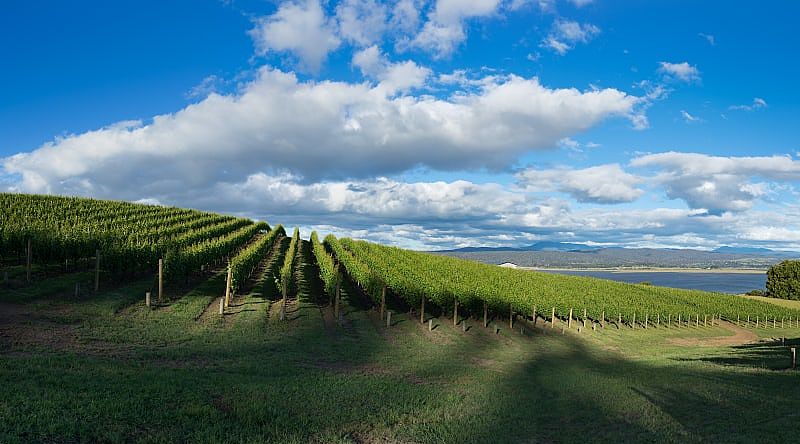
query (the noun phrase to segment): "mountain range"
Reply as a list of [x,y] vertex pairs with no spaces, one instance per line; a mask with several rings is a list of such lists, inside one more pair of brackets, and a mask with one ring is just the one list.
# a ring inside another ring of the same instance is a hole
[[777,251],[764,248],[740,247],[724,246],[711,251],[691,249],[673,249],[596,247],[573,243],[546,241],[519,247],[472,247],[433,252],[441,254],[495,264],[512,263],[521,266],[536,267],[573,268],[633,267],[674,268],[752,268],[765,269],[774,264],[788,258],[800,258],[800,253],[796,252]]

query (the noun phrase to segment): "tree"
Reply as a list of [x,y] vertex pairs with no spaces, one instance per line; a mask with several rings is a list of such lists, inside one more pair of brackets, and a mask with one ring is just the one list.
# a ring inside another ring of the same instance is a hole
[[787,299],[800,300],[800,261],[794,260],[786,260],[769,268],[767,274],[767,281],[766,285],[768,296],[776,298]]

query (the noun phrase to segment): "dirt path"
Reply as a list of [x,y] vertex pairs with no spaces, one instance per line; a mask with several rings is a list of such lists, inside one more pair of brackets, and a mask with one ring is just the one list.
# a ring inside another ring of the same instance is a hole
[[667,341],[672,344],[684,346],[717,347],[720,346],[728,346],[741,345],[756,342],[760,339],[756,334],[751,331],[728,322],[722,321],[719,326],[733,333],[731,336],[724,336],[705,338],[671,338]]

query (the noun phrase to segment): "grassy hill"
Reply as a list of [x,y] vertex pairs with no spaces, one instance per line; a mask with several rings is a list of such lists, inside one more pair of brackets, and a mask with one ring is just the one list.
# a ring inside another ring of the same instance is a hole
[[[234,258],[257,253],[262,256],[234,290],[229,304],[219,313],[227,288],[226,261],[213,260],[167,286],[162,299],[145,306],[145,293],[157,291],[154,268],[135,273],[102,269],[99,291],[94,291],[95,263],[91,257],[53,257],[51,262],[34,260],[29,283],[25,250],[3,255],[2,271],[11,277],[0,286],[0,377],[6,384],[0,396],[0,442],[236,442],[343,443],[582,442],[611,439],[627,442],[787,442],[794,439],[800,396],[797,372],[790,370],[789,345],[800,345],[800,329],[781,318],[746,326],[722,320],[707,326],[703,319],[681,324],[606,323],[533,319],[521,311],[511,327],[506,304],[527,300],[492,295],[487,327],[483,327],[482,293],[469,294],[476,306],[465,301],[454,323],[452,292],[430,289],[423,323],[416,303],[417,289],[396,276],[385,300],[390,322],[380,315],[381,289],[346,272],[340,282],[339,317],[311,241],[298,240],[294,256],[287,255],[290,241],[281,230],[269,245],[260,231],[223,253]],[[563,290],[544,293],[549,301],[583,292],[625,300],[672,293],[579,278],[551,280],[533,273],[534,282]],[[351,258],[388,278],[391,266],[408,265],[383,247],[341,241]],[[135,209],[161,210],[132,206],[133,211],[116,216],[128,220],[172,220],[173,240],[203,228],[185,228],[200,214],[143,216]],[[438,286],[439,278],[461,284],[470,282],[444,268],[423,267]],[[276,279],[287,262],[290,268],[285,320],[279,319],[284,300]],[[793,309],[740,298],[760,312],[795,313]],[[167,252],[191,247],[152,237],[149,245],[163,246]],[[463,265],[468,272],[478,271],[460,262],[435,263],[443,267]]]

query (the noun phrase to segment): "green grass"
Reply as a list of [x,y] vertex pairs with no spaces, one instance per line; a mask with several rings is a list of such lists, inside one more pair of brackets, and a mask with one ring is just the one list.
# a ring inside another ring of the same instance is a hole
[[745,298],[755,300],[772,304],[787,308],[795,309],[800,311],[800,300],[791,300],[774,298],[770,297],[758,296],[744,295]]
[[[800,329],[755,329],[765,341],[751,345],[708,347],[679,345],[675,339],[705,339],[733,334],[722,327],[628,329],[561,333],[560,328],[508,331],[506,319],[492,320],[500,334],[469,319],[467,333],[442,316],[431,333],[401,307],[392,305],[394,325],[387,330],[374,311],[366,310],[352,288],[344,286],[346,326],[337,328],[319,297],[321,287],[307,242],[299,247],[305,259],[296,268],[299,296],[290,303],[287,322],[277,321],[276,289],[270,274],[259,274],[254,291],[237,299],[224,318],[206,309],[225,291],[222,273],[168,304],[151,309],[144,307],[144,293],[152,282],[136,282],[76,299],[45,288],[54,284],[48,280],[29,288],[0,291],[0,378],[5,382],[0,399],[0,442],[159,442],[418,443],[590,442],[609,439],[623,442],[788,442],[794,439],[800,408],[800,372],[789,372],[787,348],[768,338],[786,337],[797,344]],[[282,261],[277,248],[269,268],[274,272]]]

